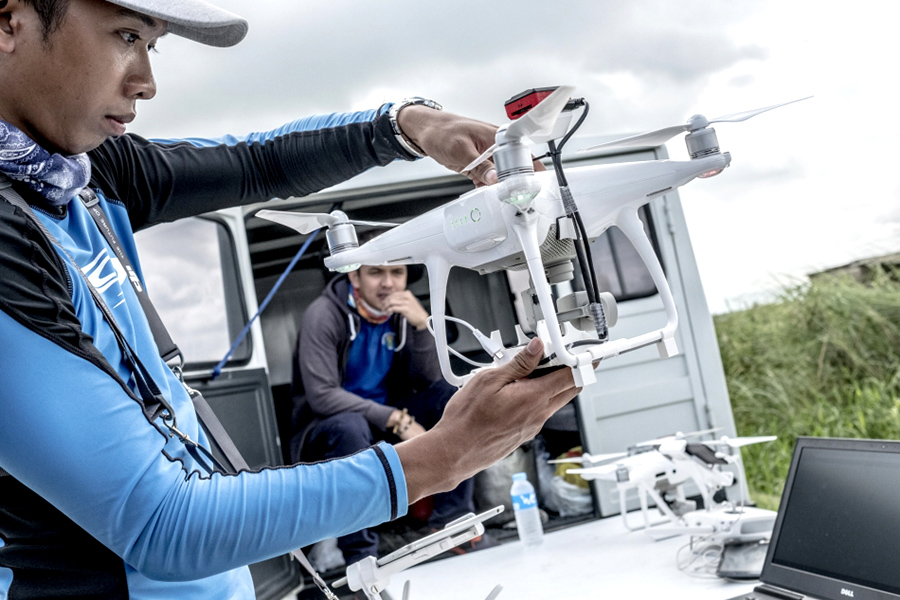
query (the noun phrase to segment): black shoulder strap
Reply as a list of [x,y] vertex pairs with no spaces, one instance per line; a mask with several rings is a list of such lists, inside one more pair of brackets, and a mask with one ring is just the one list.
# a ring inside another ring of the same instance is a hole
[[99,199],[94,191],[89,188],[84,188],[78,195],[97,225],[99,230],[115,253],[126,272],[143,310],[146,315],[161,357],[167,362],[182,356],[180,351],[172,339],[158,314],[119,241],[99,203]]

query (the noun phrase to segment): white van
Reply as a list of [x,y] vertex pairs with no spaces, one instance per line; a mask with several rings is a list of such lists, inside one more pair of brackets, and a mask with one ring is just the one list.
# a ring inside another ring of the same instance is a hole
[[[283,464],[288,458],[287,446],[291,435],[290,376],[296,333],[305,307],[318,295],[331,275],[321,264],[328,251],[321,234],[298,260],[296,253],[307,237],[253,216],[261,207],[324,213],[338,207],[355,219],[401,222],[451,200],[472,188],[468,179],[447,172],[430,160],[373,170],[339,186],[314,195],[223,211],[153,228],[137,235],[148,287],[157,308],[187,360],[186,374],[190,384],[203,392],[252,467]],[[673,190],[643,209],[641,214],[672,289],[680,318],[676,338],[680,355],[662,360],[652,346],[602,362],[598,370],[598,380],[549,423],[541,437],[551,455],[580,444],[591,453],[619,452],[639,441],[679,431],[685,432],[718,427],[723,435],[736,435],[713,325],[699,277],[678,193]],[[619,317],[610,335],[619,338],[662,327],[666,321],[662,304],[646,269],[627,239],[615,229],[591,243],[594,263],[602,288],[617,297]],[[448,289],[448,314],[460,316],[482,331],[500,330],[507,345],[513,343],[522,308],[517,305],[519,280],[505,272],[483,275],[455,268]],[[260,600],[278,599],[301,583],[302,572],[284,556],[251,567]],[[592,514],[576,518],[552,518],[547,528],[566,527],[618,513],[618,498],[607,484],[594,483]],[[664,147],[621,154],[581,154],[564,157],[565,166],[668,158]],[[476,356],[482,349],[461,331],[451,346],[463,355]],[[428,309],[426,274],[409,285]],[[265,299],[265,309],[239,344],[231,346]],[[574,138],[572,146],[585,147],[604,140]],[[230,350],[230,359],[216,369]]]

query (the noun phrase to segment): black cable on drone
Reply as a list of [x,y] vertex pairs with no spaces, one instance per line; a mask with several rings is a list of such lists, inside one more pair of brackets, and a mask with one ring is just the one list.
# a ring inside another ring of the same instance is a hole
[[576,236],[574,243],[576,254],[584,282],[589,304],[589,309],[601,341],[608,339],[608,328],[606,318],[600,300],[600,291],[595,275],[593,260],[591,253],[587,246],[587,232],[575,201],[570,191],[563,169],[561,157],[562,148],[583,123],[589,111],[589,104],[584,98],[570,99],[565,108],[571,110],[580,107],[584,108],[577,122],[557,144],[553,141],[548,142],[548,154],[553,164],[567,216],[571,218],[575,224]]

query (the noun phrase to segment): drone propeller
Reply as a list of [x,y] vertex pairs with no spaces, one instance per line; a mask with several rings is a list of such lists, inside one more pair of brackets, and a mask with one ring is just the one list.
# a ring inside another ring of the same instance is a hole
[[264,209],[257,212],[255,216],[290,227],[302,234],[307,234],[326,226],[330,227],[337,224],[346,224],[377,227],[396,227],[396,223],[390,223],[354,220],[350,220],[344,212],[337,210],[330,213],[302,213]]
[[678,432],[642,442],[635,444],[636,447],[655,446],[667,440],[681,440],[715,433],[722,430],[722,427],[709,428],[711,429],[694,431],[688,433]]
[[718,440],[706,441],[701,442],[714,449],[717,446],[725,445],[731,448],[739,448],[744,446],[753,444],[773,441],[777,439],[777,436],[754,436],[731,438],[724,436]]
[[[548,141],[557,119],[576,87],[564,85],[558,88],[523,116],[507,125],[504,133],[506,140],[520,140],[526,138],[537,144]],[[470,171],[490,157],[498,147],[498,143],[495,143],[471,163],[462,170],[463,173]]]
[[809,96],[780,104],[719,117],[708,121],[703,115],[695,115],[689,119],[687,123],[663,128],[608,142],[579,150],[580,153],[602,149],[604,150],[659,146],[678,134],[689,131],[693,132],[705,128],[713,123],[728,122],[741,122],[768,111],[813,97]]
[[626,457],[629,455],[625,452],[619,452],[617,453],[612,453],[593,455],[586,453],[580,456],[571,457],[548,460],[548,464],[557,464],[576,463],[584,465],[591,465]]
[[[627,457],[619,461],[598,466],[568,469],[566,474],[578,474],[587,480],[597,479],[615,482],[647,480],[668,470],[672,464],[670,460],[658,452],[647,452]],[[628,476],[622,479],[622,470]]]

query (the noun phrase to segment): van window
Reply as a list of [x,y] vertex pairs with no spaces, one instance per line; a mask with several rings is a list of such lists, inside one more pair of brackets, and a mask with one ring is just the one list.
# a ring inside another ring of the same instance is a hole
[[[211,218],[192,217],[172,223],[158,225],[137,233],[135,237],[141,258],[141,265],[150,298],[175,342],[181,350],[186,362],[194,367],[218,364],[248,320],[242,299],[233,240],[224,224]],[[248,335],[231,357],[230,362],[242,362],[250,358],[251,348]]]

